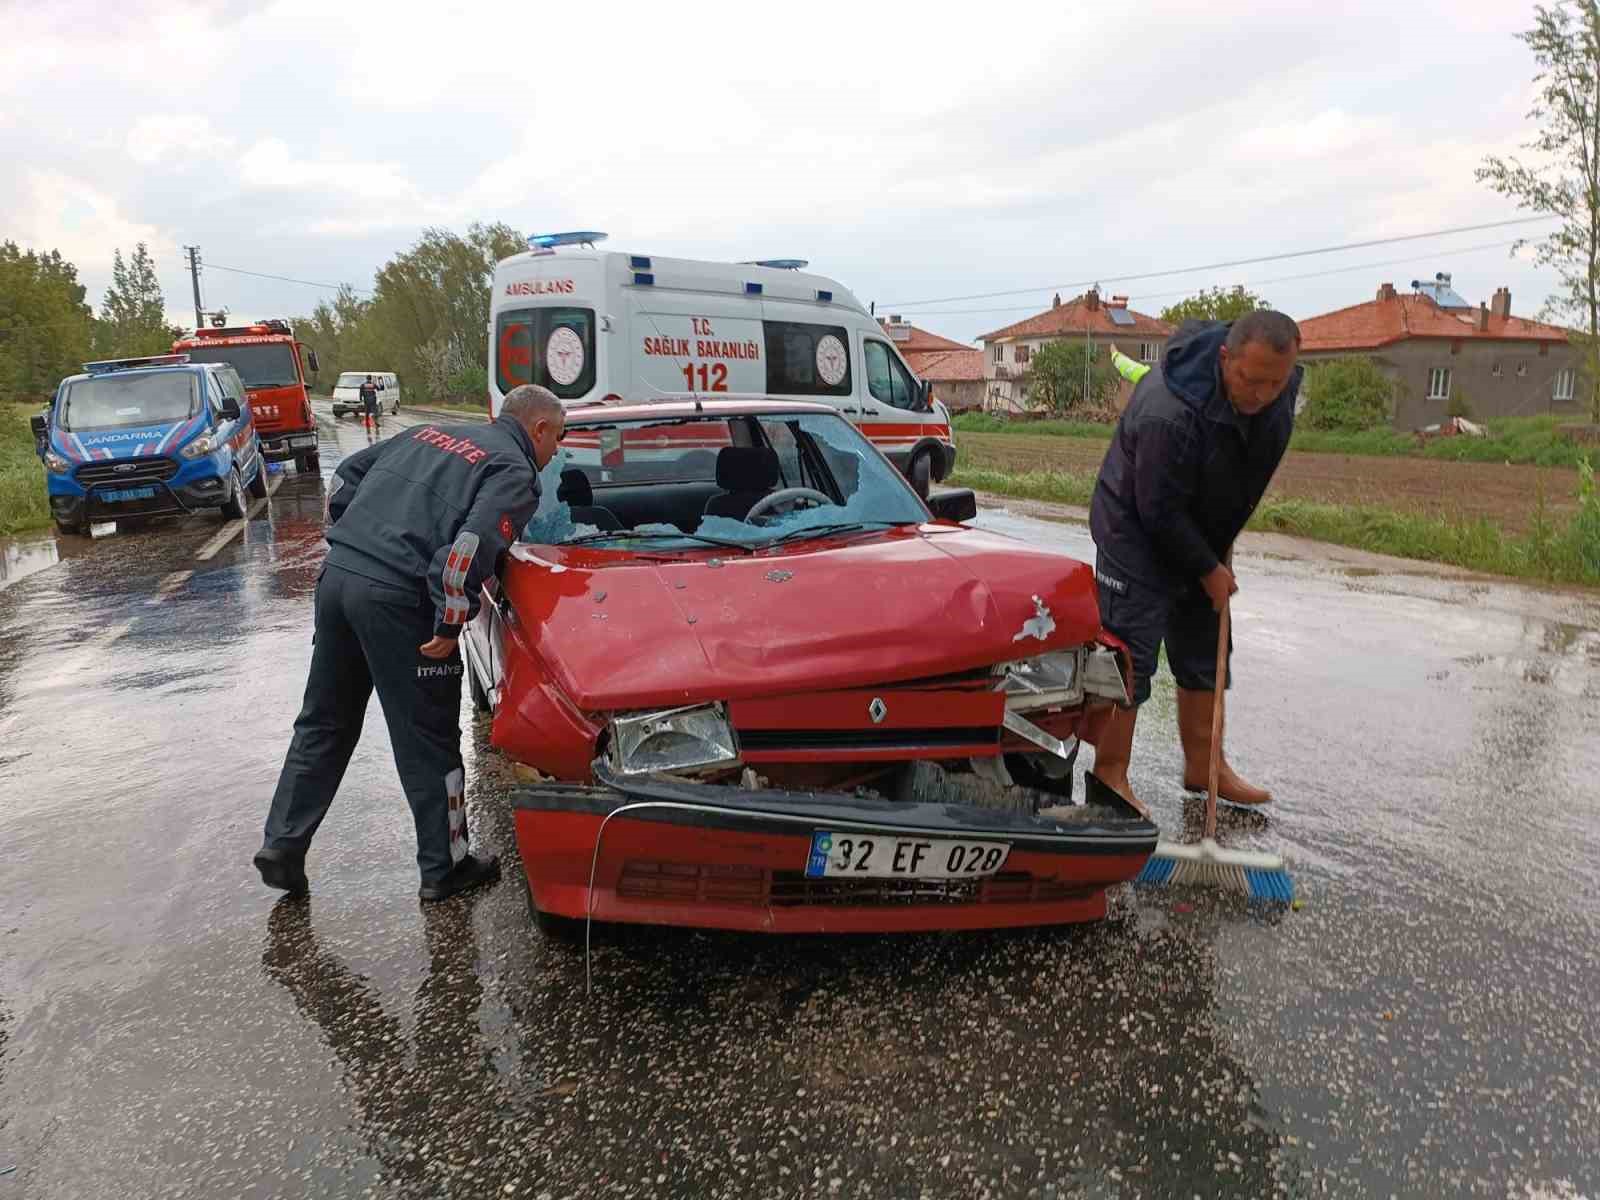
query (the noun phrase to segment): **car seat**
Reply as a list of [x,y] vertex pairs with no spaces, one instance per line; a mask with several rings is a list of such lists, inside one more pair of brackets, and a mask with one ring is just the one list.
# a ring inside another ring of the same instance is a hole
[[594,505],[592,485],[586,473],[578,468],[568,468],[562,472],[557,494],[557,499],[568,504],[574,524],[593,526],[603,532],[615,532],[624,528],[619,519],[608,508]]
[[709,498],[702,515],[727,517],[743,521],[756,502],[769,493],[780,479],[779,458],[773,448],[728,446],[718,452],[716,464],[716,484],[723,490]]

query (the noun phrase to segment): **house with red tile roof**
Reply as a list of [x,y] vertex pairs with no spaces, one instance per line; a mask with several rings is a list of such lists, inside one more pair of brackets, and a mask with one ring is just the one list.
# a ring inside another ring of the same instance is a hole
[[1511,314],[1510,289],[1499,287],[1489,302],[1474,306],[1453,289],[1451,277],[1441,272],[1431,281],[1412,281],[1411,293],[1399,292],[1392,283],[1381,284],[1373,300],[1300,321],[1302,361],[1312,362],[1351,354],[1370,357],[1398,382],[1394,421],[1395,428],[1407,431],[1445,420],[1449,415],[1467,415],[1476,419],[1580,410],[1581,351],[1571,343],[1568,329]]
[[982,352],[965,344],[922,329],[902,320],[898,314],[879,320],[887,335],[915,374],[932,385],[932,394],[953,412],[981,407],[984,391]]
[[[1029,361],[1039,348],[1051,341],[1078,339],[1086,341],[1095,355],[1102,355],[1107,344],[1114,344],[1127,355],[1149,363],[1157,362],[1174,328],[1156,318],[1129,308],[1127,296],[1101,297],[1097,287],[1064,303],[1057,294],[1050,309],[980,337],[985,385],[984,409],[1003,413],[1028,411]],[[1122,385],[1118,406],[1125,404],[1132,385]]]

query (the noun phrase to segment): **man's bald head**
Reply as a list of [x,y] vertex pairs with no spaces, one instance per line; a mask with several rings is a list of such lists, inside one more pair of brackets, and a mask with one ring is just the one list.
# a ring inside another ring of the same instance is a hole
[[523,384],[506,394],[500,414],[514,418],[527,432],[534,445],[537,466],[542,469],[550,460],[564,431],[564,409],[559,398],[543,386]]

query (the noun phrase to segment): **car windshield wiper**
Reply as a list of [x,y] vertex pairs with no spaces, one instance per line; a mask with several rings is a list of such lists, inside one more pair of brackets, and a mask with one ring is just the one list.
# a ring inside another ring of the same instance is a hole
[[911,522],[904,522],[882,519],[878,520],[842,522],[815,525],[791,531],[763,544],[773,545],[809,537],[816,537],[886,527],[893,527]]
[[750,545],[732,540],[680,532],[619,530],[615,531],[603,531],[565,540],[560,544],[566,546],[579,545],[604,541],[659,539],[684,540],[745,551],[753,550]]

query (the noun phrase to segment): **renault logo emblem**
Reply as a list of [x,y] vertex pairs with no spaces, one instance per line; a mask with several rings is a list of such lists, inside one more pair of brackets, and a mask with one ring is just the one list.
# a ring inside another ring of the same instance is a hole
[[881,724],[887,716],[887,707],[882,698],[875,698],[870,702],[868,712],[873,724]]

